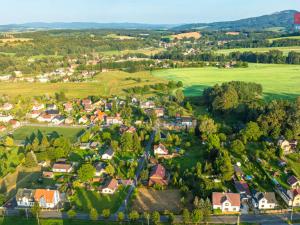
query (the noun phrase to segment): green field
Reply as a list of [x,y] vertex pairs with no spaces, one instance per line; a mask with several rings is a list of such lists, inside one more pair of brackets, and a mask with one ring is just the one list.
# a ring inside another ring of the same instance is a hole
[[203,90],[218,83],[220,84],[224,82],[235,81],[255,82],[263,85],[264,94],[266,98],[287,98],[292,99],[300,95],[300,90],[299,86],[300,82],[300,65],[286,65],[264,64],[250,64],[249,68],[227,69],[220,69],[215,67],[195,68],[174,69],[160,70],[152,72],[153,75],[161,78],[178,81],[182,81],[185,86],[185,94],[188,96],[196,96],[201,95]]
[[149,48],[145,49],[129,50],[116,51],[118,50],[112,51],[104,51],[99,53],[105,56],[119,56],[129,54],[144,54],[148,56],[154,55],[164,50],[161,48]]
[[52,137],[57,135],[59,136],[61,135],[69,139],[70,139],[71,142],[75,142],[76,141],[78,136],[83,132],[83,129],[81,128],[77,128],[69,127],[71,128],[61,127],[46,127],[48,126],[42,127],[29,126],[25,126],[16,130],[13,134],[13,138],[16,140],[24,140],[28,137],[30,137],[33,133],[36,134],[37,134],[39,130],[42,134]]
[[111,213],[116,212],[121,205],[126,196],[128,189],[128,188],[121,187],[118,192],[116,192],[112,195],[102,195],[96,192],[90,191],[88,191],[84,189],[77,189],[76,192],[75,196],[72,197],[72,200],[78,210],[81,211],[88,213],[90,212],[91,208],[95,208],[98,212],[99,213],[101,213],[103,209],[110,209]]
[[284,55],[288,55],[288,53],[292,51],[299,52],[300,52],[300,46],[293,46],[289,47],[277,47],[253,48],[243,48],[225,49],[221,49],[216,51],[217,53],[222,54],[228,55],[229,54],[232,52],[247,52],[251,51],[252,52],[256,52],[260,53],[267,52],[273,50],[278,50],[282,51]]
[[291,39],[295,39],[299,40],[300,38],[300,36],[291,36],[287,37],[273,38],[269,39],[270,42],[276,41],[276,40]]
[[[56,92],[64,91],[69,98],[84,98],[93,95],[98,95],[106,97],[113,95],[123,95],[125,94],[124,90],[137,86],[141,86],[164,82],[164,80],[151,76],[150,72],[144,71],[146,72],[129,73],[118,71],[111,71],[109,72],[101,73],[95,77],[92,81],[87,82],[75,83],[16,83],[0,82],[1,87],[0,90],[0,95],[7,95],[11,97],[15,97],[19,95],[26,97],[31,97],[44,95],[48,94],[53,96]],[[142,82],[138,82],[130,79],[129,80],[125,78],[140,78]]]

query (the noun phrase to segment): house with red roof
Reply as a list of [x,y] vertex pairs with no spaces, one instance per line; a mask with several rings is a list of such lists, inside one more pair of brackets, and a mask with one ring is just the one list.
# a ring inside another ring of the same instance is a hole
[[240,210],[240,204],[241,206],[240,198],[240,194],[234,193],[228,193],[214,192],[212,195],[212,200],[213,208],[214,210],[218,209],[222,211],[223,212],[234,212],[238,213]]
[[116,179],[112,179],[101,189],[101,193],[104,194],[114,194],[118,188],[119,185],[117,180]]
[[160,145],[154,145],[154,154],[157,155],[168,155],[169,153],[168,149],[161,143],[158,144]]
[[150,173],[148,185],[151,186],[155,185],[166,186],[168,185],[168,180],[169,180],[167,175],[166,170],[161,164],[156,164],[152,169]]

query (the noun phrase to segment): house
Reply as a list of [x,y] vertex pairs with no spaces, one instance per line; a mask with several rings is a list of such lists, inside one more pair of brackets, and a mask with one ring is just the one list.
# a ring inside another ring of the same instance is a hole
[[106,117],[106,125],[115,125],[115,124],[119,125],[123,124],[122,118],[119,116],[115,116],[117,117]]
[[296,189],[289,190],[287,193],[290,199],[290,203],[289,201],[288,204],[289,206],[300,207],[300,188],[296,188]]
[[157,155],[168,155],[168,153],[169,153],[167,148],[162,144],[160,143],[159,145],[155,145],[154,148],[154,154]]
[[67,117],[64,122],[65,124],[70,125],[74,123],[74,121],[72,117]]
[[56,207],[59,204],[60,200],[60,195],[58,190],[40,189],[36,189],[34,194],[34,198],[35,202],[38,202],[40,207],[43,208],[52,209]]
[[160,164],[156,164],[152,169],[150,173],[148,185],[150,186],[157,185],[164,186],[168,185],[168,179],[165,168]]
[[73,168],[71,164],[63,163],[55,163],[52,168],[53,173],[54,172],[61,173],[68,173],[72,172]]
[[143,102],[140,104],[140,108],[145,109],[151,109],[155,108],[155,103],[152,101],[145,101],[147,102]]
[[297,177],[296,177],[293,175],[291,176],[287,179],[287,182],[292,189],[294,189],[300,186],[300,182]]
[[89,121],[87,117],[86,116],[82,116],[78,121],[79,124],[85,124]]
[[59,110],[55,109],[50,109],[45,111],[46,113],[47,114],[52,115],[54,117],[58,115],[59,115]]
[[32,108],[33,111],[38,111],[44,109],[45,105],[44,107],[44,104],[38,104],[36,103]]
[[120,134],[122,134],[126,132],[127,133],[131,133],[132,134],[136,132],[136,128],[132,126],[128,127],[128,126],[123,125],[121,126],[120,126],[119,130]]
[[188,128],[193,126],[193,119],[190,117],[181,117],[181,126],[188,127]]
[[54,104],[47,104],[46,107],[47,112],[49,110],[57,110],[57,106]]
[[112,148],[110,148],[106,150],[101,157],[103,160],[111,160],[113,157],[115,153],[114,152]]
[[53,115],[47,114],[44,114],[40,115],[37,119],[37,121],[42,122],[51,122],[54,117]]
[[106,115],[106,113],[105,113],[100,110],[96,110],[94,113],[95,116],[97,117],[98,121],[103,121],[105,119]]
[[288,141],[284,139],[279,139],[278,143],[277,144],[283,151],[284,154],[287,154],[292,153],[292,148],[289,141]]
[[6,127],[2,125],[0,125],[0,132],[2,132],[6,131]]
[[164,108],[155,108],[153,111],[157,118],[158,117],[163,117],[164,115]]
[[86,150],[90,148],[90,143],[80,143],[80,149],[82,150]]
[[73,110],[73,106],[71,102],[68,102],[63,104],[64,108],[64,111],[69,112]]
[[90,111],[91,113],[94,109],[94,107],[90,104],[86,104],[88,105],[84,105],[84,110],[89,113]]
[[241,167],[237,166],[239,165],[234,165],[234,169],[235,175],[239,178],[243,177],[244,175],[243,171],[242,171]]
[[54,177],[54,173],[50,171],[43,171],[43,175],[42,173],[43,178],[53,178]]
[[95,149],[99,146],[99,142],[94,142],[96,141],[90,143],[90,147],[91,149]]
[[28,118],[35,119],[39,117],[40,113],[40,112],[36,110],[32,110],[34,111],[31,111],[31,113],[28,113],[27,116]]
[[16,200],[18,207],[31,207],[33,206],[35,202],[34,195],[34,190],[28,189],[18,189],[16,196]]
[[214,210],[218,209],[222,211],[223,212],[239,212],[240,210],[240,203],[241,205],[240,198],[240,194],[234,193],[226,193],[214,192],[212,195],[212,200],[213,208]]
[[4,111],[8,111],[12,109],[13,107],[13,105],[9,103],[6,103],[0,108]]
[[90,105],[92,104],[92,101],[89,99],[84,99],[83,98],[82,103],[83,106]]
[[19,121],[15,120],[10,120],[9,122],[13,129],[16,129],[20,127],[21,125],[21,123]]
[[112,179],[102,188],[101,193],[104,194],[114,194],[116,190],[117,190],[119,185],[118,186],[118,181],[116,179]]
[[56,115],[52,121],[52,123],[56,125],[60,125],[64,123],[65,119],[64,116],[58,115],[57,117]]
[[95,175],[96,177],[100,177],[102,174],[106,173],[105,168],[106,168],[106,164],[102,162],[100,162],[95,165],[96,172],[95,170]]
[[14,118],[10,115],[4,115],[0,114],[0,122],[2,122],[6,123],[13,119]]
[[266,192],[262,193],[258,192],[257,194],[256,192],[255,198],[252,200],[256,202],[255,207],[256,205],[258,209],[262,210],[273,209],[277,207],[278,206],[276,198],[274,192]]

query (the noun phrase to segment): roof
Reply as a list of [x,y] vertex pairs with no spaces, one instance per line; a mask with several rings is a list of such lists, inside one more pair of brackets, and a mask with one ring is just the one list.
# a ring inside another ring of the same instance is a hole
[[168,149],[161,143],[158,144],[160,145],[155,145],[154,148],[154,150],[157,150],[159,147],[164,153],[168,154]]
[[47,203],[52,203],[54,202],[55,190],[40,189],[36,189],[34,196],[34,198],[36,201],[40,201],[41,198],[44,198]]
[[56,163],[53,165],[53,169],[62,169],[69,170],[72,166],[69,164],[60,163]]
[[291,186],[292,186],[299,182],[298,178],[293,175],[294,176],[290,176],[287,180],[287,183]]
[[32,201],[34,201],[34,190],[30,189],[18,189],[18,191],[16,195],[16,199],[17,201],[23,199],[21,198],[26,198]]
[[235,184],[235,188],[236,188],[238,192],[242,193],[246,193],[247,195],[251,195],[251,194],[248,184],[245,182],[240,181],[236,181]]
[[111,156],[115,153],[114,152],[112,148],[108,148],[104,153],[103,155],[106,154]]
[[240,205],[240,194],[234,193],[226,193],[214,192],[212,195],[213,206],[214,205],[222,205],[225,201],[229,201],[233,207],[234,206],[239,207]]
[[155,165],[152,169],[151,174],[150,172],[150,177],[158,177],[163,179],[164,177],[165,179],[166,172],[165,168],[160,164]]
[[275,193],[273,192],[266,192],[264,193],[259,193],[257,197],[258,202],[259,201],[264,198],[269,202],[267,203],[277,203],[276,196],[275,198]]
[[115,179],[111,179],[104,188],[107,188],[113,190],[117,189],[118,185],[118,181]]

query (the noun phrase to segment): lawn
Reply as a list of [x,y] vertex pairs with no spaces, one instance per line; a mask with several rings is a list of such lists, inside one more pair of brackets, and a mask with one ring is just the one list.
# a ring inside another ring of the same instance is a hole
[[255,82],[263,85],[264,97],[269,98],[282,98],[293,99],[300,95],[300,90],[299,86],[300,80],[300,65],[289,65],[267,64],[250,64],[248,68],[225,69],[221,69],[214,67],[194,68],[172,69],[153,71],[152,74],[157,77],[178,81],[182,81],[185,87],[185,94],[188,96],[197,96],[201,95],[204,89],[212,86],[218,83],[220,84],[224,82],[235,81]]
[[[151,76],[150,72],[145,72],[129,73],[118,71],[112,71],[108,72],[102,73],[96,76],[94,80],[88,82],[76,83],[15,83],[1,82],[0,96],[4,94],[9,96],[14,97],[21,95],[25,97],[31,97],[45,95],[47,94],[52,95],[63,90],[69,98],[84,98],[88,96],[95,95],[99,95],[104,97],[108,97],[112,95],[117,95],[121,96],[127,94],[123,91],[129,88],[137,86],[143,86],[147,84],[149,85],[157,83],[165,82],[165,81],[156,77]],[[132,80],[128,80],[129,77],[139,78],[143,81],[139,82]]]
[[112,213],[117,211],[118,209],[121,205],[127,194],[127,192],[128,188],[121,187],[118,192],[112,195],[103,195],[98,193],[94,191],[88,191],[84,189],[78,189],[76,190],[76,194],[72,197],[72,201],[78,210],[78,211],[82,211],[88,213],[89,213],[91,208],[95,208],[99,213],[101,213],[103,209],[110,209]]
[[154,55],[163,51],[163,48],[147,48],[143,49],[131,50],[113,51],[104,51],[99,53],[105,56],[119,56],[129,54],[138,54],[138,53],[147,55],[148,56]]
[[290,167],[297,177],[300,177],[300,158],[299,154],[295,153],[291,154],[290,154],[286,156],[286,158],[288,162],[289,167]]
[[248,51],[255,52],[259,52],[259,53],[263,52],[267,52],[271,50],[279,50],[283,52],[285,54],[283,55],[288,55],[288,53],[292,51],[299,52],[300,52],[300,46],[291,46],[289,47],[275,47],[253,48],[243,48],[225,49],[217,50],[217,53],[222,54],[228,55],[229,53],[234,52],[250,52]]
[[55,136],[59,136],[61,135],[67,138],[72,142],[76,142],[78,136],[83,132],[83,128],[77,128],[69,127],[71,128],[61,127],[46,127],[48,126],[42,127],[29,126],[25,126],[16,130],[13,134],[13,138],[16,140],[25,140],[28,136],[28,138],[34,133],[36,136],[39,131],[43,134],[51,137]]
[[[40,225],[111,225],[120,224],[115,222],[101,221],[88,221],[74,220],[64,219],[66,220],[54,219],[40,219]],[[38,223],[36,219],[33,219],[31,218],[27,220],[24,216],[24,218],[16,217],[7,217],[3,218],[0,218],[0,225],[38,225]],[[126,224],[125,222],[122,224]]]

